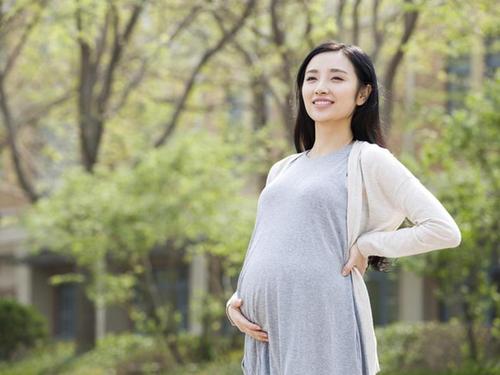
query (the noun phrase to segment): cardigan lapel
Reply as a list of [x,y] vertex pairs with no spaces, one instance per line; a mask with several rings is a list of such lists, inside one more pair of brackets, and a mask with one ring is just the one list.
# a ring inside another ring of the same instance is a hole
[[[361,141],[355,140],[348,158],[347,175],[347,240],[349,250],[359,235],[361,220],[360,221],[362,209],[361,205],[362,201],[361,199],[362,195],[362,184],[360,168],[360,153],[364,143]],[[348,259],[344,259],[346,263]]]
[[[370,143],[356,140],[352,148],[348,158],[347,195],[347,241],[349,250],[359,236],[363,228],[361,228],[363,209],[363,181],[361,167],[361,154],[363,147]],[[360,333],[364,350],[367,360],[368,375],[375,375],[380,369],[377,351],[377,345],[369,296],[365,283],[361,274],[357,268],[353,266],[351,274],[353,285],[354,302],[356,305],[359,315]],[[345,259],[344,264],[349,260]],[[345,255],[349,257],[349,252]]]

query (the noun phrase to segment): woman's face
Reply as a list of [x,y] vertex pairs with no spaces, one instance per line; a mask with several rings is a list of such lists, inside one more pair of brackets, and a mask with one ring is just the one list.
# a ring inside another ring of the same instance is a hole
[[326,52],[315,55],[307,65],[304,80],[302,87],[302,94],[306,110],[309,116],[317,123],[336,123],[340,121],[347,120],[349,124],[356,105],[362,105],[366,99],[365,92],[369,89],[369,85],[357,95],[358,80],[353,66],[347,57],[340,51]]

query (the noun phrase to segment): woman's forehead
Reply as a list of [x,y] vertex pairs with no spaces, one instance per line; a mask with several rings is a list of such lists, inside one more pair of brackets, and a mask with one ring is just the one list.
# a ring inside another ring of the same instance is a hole
[[318,54],[313,57],[308,64],[306,69],[306,73],[312,70],[314,74],[314,72],[319,72],[326,71],[324,72],[336,71],[341,73],[344,72],[347,74],[354,74],[353,66],[347,57],[340,51],[331,51]]

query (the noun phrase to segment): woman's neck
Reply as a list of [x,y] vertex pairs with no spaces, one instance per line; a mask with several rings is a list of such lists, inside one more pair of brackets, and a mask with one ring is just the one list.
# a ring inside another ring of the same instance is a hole
[[343,127],[342,129],[336,128],[329,126],[324,126],[316,124],[315,127],[315,141],[313,146],[308,154],[312,156],[321,156],[329,153],[339,149],[345,146],[353,141],[353,135],[350,127],[347,128]]

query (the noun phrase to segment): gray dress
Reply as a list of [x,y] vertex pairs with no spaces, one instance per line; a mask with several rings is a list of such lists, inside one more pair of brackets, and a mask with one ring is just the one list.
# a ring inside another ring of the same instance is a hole
[[352,143],[339,149],[319,157],[309,158],[304,152],[262,190],[258,200],[256,220],[237,286],[238,296],[244,300],[240,310],[249,320],[258,324],[268,333],[269,342],[261,342],[246,334],[241,368],[246,375],[367,375],[366,363],[353,296],[352,275],[342,276],[341,271],[348,259],[346,217],[347,213],[347,162]]

